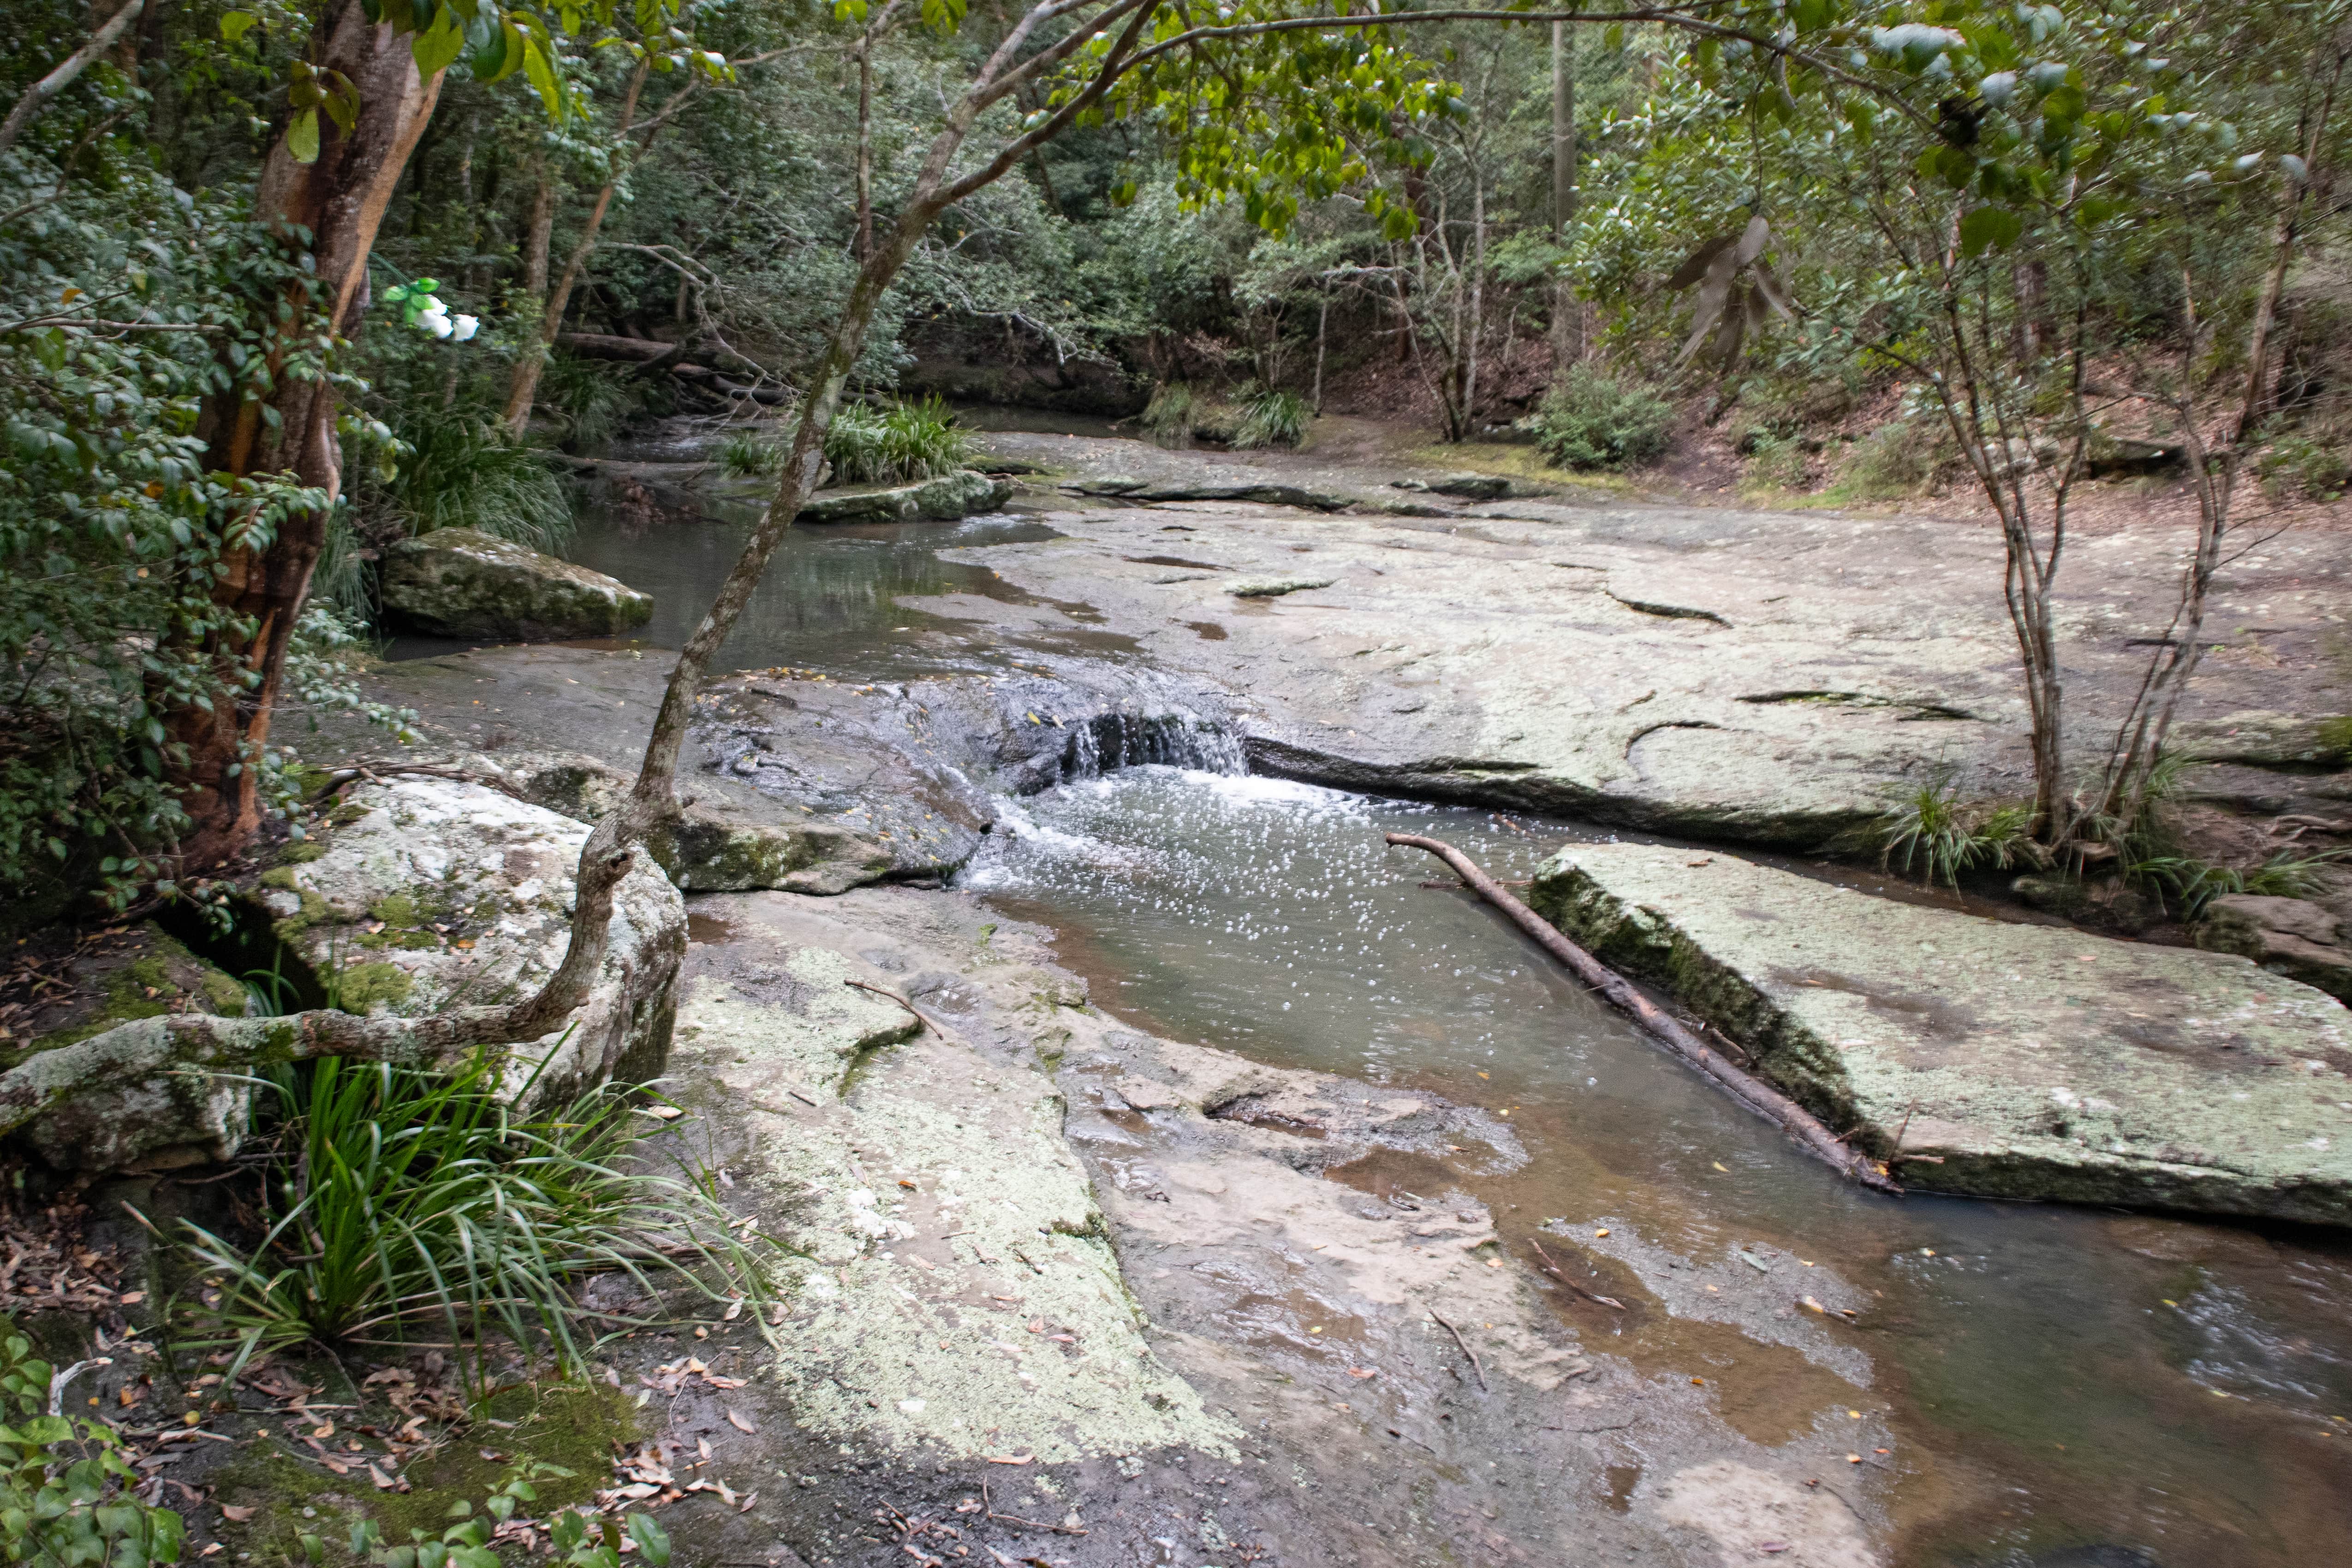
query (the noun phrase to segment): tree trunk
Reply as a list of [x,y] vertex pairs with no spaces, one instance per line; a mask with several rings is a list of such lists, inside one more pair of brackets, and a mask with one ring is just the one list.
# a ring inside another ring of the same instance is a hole
[[633,124],[642,89],[650,72],[650,55],[632,74],[620,108],[612,166],[585,221],[582,235],[544,308],[537,342],[528,346],[517,360],[501,420],[511,435],[520,439],[526,430],[549,353],[558,337],[571,296],[585,268],[629,156],[626,139]]
[[[291,247],[298,228],[309,231],[316,271],[309,299],[288,312],[267,362],[275,367],[320,327],[310,306],[321,310],[327,330],[346,334],[365,305],[368,254],[395,185],[432,112],[441,79],[420,79],[408,38],[366,20],[359,0],[345,0],[327,33],[322,65],[347,75],[361,95],[358,120],[347,136],[322,116],[320,155],[309,165],[294,161],[281,134],[264,166],[256,207]],[[233,619],[208,635],[196,653],[213,668],[219,695],[212,711],[181,709],[167,723],[178,784],[194,829],[179,848],[186,864],[207,866],[239,849],[259,824],[257,759],[266,744],[287,654],[326,534],[331,509],[285,518],[265,545],[224,552],[213,600]],[[341,493],[336,392],[325,379],[287,379],[257,400],[235,389],[208,400],[200,426],[209,444],[207,467],[236,476],[287,473],[333,500]]]
[[556,201],[556,178],[549,164],[545,151],[535,152],[532,162],[535,184],[532,207],[524,247],[524,289],[535,303],[544,300],[548,284],[551,237]]
[[1484,324],[1484,284],[1486,246],[1483,174],[1474,175],[1474,209],[1471,272],[1468,288],[1468,317],[1465,355],[1462,416],[1464,438],[1475,438],[1477,431],[1475,410],[1479,368],[1479,353]]
[[1328,279],[1324,288],[1318,313],[1315,370],[1311,405],[1314,416],[1320,418],[1323,409],[1323,394],[1328,314],[1330,300]]
[[[1552,39],[1552,205],[1555,240],[1563,246],[1567,245],[1578,204],[1577,167],[1579,148],[1574,116],[1574,36],[1568,22],[1554,22]],[[1555,275],[1551,331],[1555,377],[1583,357],[1582,305],[1574,293],[1570,278],[1564,267]]]

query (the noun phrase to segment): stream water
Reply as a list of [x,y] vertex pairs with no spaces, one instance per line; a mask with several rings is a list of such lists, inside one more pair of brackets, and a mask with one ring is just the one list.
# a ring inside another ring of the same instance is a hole
[[[1341,1173],[1441,1192],[1450,1183],[1489,1202],[1514,1244],[1549,1219],[1635,1244],[1619,1255],[1624,1319],[1577,1318],[1593,1351],[1628,1358],[1644,1375],[1705,1375],[1727,1424],[1763,1445],[1862,1413],[1887,1449],[1895,1564],[2232,1568],[2341,1562],[2352,1539],[2352,1246],[2335,1235],[2059,1207],[1857,1192],[1738,1110],[1570,983],[1493,911],[1454,891],[1421,853],[1385,847],[1381,835],[1400,827],[1452,839],[1506,879],[1591,830],[1389,801],[1216,771],[1146,766],[1013,804],[962,883],[1014,916],[1047,924],[1106,1008],[1158,1032],[1263,1059],[1416,1087],[1507,1113],[1532,1158],[1501,1178],[1466,1172],[1370,1167]],[[957,623],[924,618],[892,601],[901,595],[1005,592],[984,571],[939,561],[939,548],[1036,536],[1043,524],[1012,521],[795,532],[728,650],[734,666],[812,665],[866,679],[992,660]],[[1868,1385],[1858,1387],[1678,1298],[1674,1310],[1621,1259],[1638,1253],[1711,1268],[1755,1243],[1813,1260],[1874,1297],[1851,1342],[1868,1355]],[[647,642],[675,647],[731,559],[743,520],[723,517],[633,532],[616,518],[585,520],[574,557],[656,594]]]

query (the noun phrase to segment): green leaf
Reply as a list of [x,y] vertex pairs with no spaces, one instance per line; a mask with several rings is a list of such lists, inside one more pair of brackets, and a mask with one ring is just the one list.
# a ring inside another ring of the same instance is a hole
[[238,42],[247,32],[258,24],[260,19],[256,14],[243,11],[230,11],[222,16],[219,25],[220,34],[224,39],[232,44]]
[[564,101],[561,88],[541,39],[535,32],[524,35],[524,68],[529,81],[551,117],[560,113]]
[[464,48],[464,32],[453,5],[441,6],[431,26],[415,37],[412,47],[420,74],[429,79],[443,71],[459,58]]
[[304,110],[295,116],[289,127],[286,141],[289,153],[298,163],[307,164],[316,162],[320,150],[319,111],[314,108]]
[[2004,249],[2017,240],[2022,233],[2023,220],[2019,214],[2010,208],[1984,205],[1974,209],[1963,216],[1959,226],[1959,237],[1963,255],[1972,258],[1990,249]]

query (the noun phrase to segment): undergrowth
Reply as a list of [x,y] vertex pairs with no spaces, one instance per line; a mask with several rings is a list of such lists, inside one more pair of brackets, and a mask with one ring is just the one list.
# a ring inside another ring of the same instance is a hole
[[2183,854],[2160,854],[2133,862],[2126,872],[2130,880],[2179,912],[2181,919],[2195,920],[2217,898],[2239,894],[2304,899],[2322,890],[2321,871],[2345,858],[2344,851],[2325,851],[2305,856],[2284,850],[2252,868],[2226,867]]
[[2005,869],[2016,863],[2038,859],[2031,836],[2033,811],[2026,805],[1974,805],[1962,802],[1948,773],[1939,773],[1881,819],[1882,864],[1909,873],[1916,868],[1929,886],[1939,882],[1957,889],[1961,872],[1984,866]]
[[490,420],[461,416],[425,420],[401,434],[406,450],[398,458],[396,471],[380,485],[381,506],[411,535],[453,527],[469,528],[550,553],[559,553],[572,540],[574,518],[569,494],[542,451],[516,443]]
[[1238,416],[1230,445],[1238,450],[1279,446],[1297,448],[1304,442],[1313,415],[1306,399],[1298,394],[1252,385],[1242,392]]
[[1554,466],[1582,469],[1626,468],[1652,461],[1665,452],[1675,411],[1669,402],[1650,387],[1622,383],[1593,365],[1579,363],[1548,395],[1532,420],[1537,444]]
[[782,449],[770,438],[754,430],[743,429],[730,432],[719,447],[719,462],[724,471],[731,477],[764,476],[775,473],[782,466],[784,456]]
[[184,1525],[176,1511],[141,1503],[132,1492],[142,1480],[113,1429],[100,1422],[60,1414],[67,1384],[82,1364],[60,1372],[33,1355],[31,1342],[10,1322],[0,1321],[0,1405],[8,1418],[0,1427],[0,1552],[6,1561],[58,1568],[84,1564],[127,1568],[179,1562]]
[[969,466],[973,452],[970,436],[953,424],[953,415],[942,400],[935,395],[913,402],[895,402],[886,405],[843,405],[825,436],[824,453],[836,484],[914,482],[947,475]]
[[1178,382],[1158,384],[1140,417],[1140,424],[1157,446],[1172,449],[1184,449],[1192,445],[1195,419],[1204,404],[1187,383]]
[[654,1274],[712,1297],[753,1289],[758,1276],[716,1202],[697,1182],[654,1170],[639,1143],[658,1122],[632,1106],[633,1089],[609,1084],[559,1108],[519,1116],[500,1090],[501,1057],[484,1050],[447,1074],[322,1059],[256,1080],[257,1097],[277,1123],[265,1146],[258,1244],[247,1249],[189,1223],[182,1247],[216,1296],[192,1316],[209,1342],[235,1348],[239,1361],[294,1342],[375,1346],[404,1342],[421,1330],[463,1348],[470,1382],[483,1387],[480,1339],[493,1331],[530,1354],[544,1349],[570,1372],[583,1371],[591,1344],[574,1288],[592,1273],[625,1272],[650,1296]]

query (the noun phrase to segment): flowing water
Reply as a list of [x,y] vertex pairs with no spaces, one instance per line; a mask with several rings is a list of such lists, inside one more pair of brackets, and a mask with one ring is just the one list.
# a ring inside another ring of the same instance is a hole
[[[1767,1445],[1858,1413],[1886,1447],[1897,1565],[2068,1564],[2073,1568],[2252,1568],[2346,1561],[2352,1534],[2352,1245],[2333,1235],[2067,1208],[1867,1194],[1843,1184],[1647,1042],[1480,903],[1421,883],[1444,876],[1433,858],[1381,843],[1395,827],[1447,837],[1503,878],[1524,877],[1552,847],[1591,834],[1571,826],[1381,801],[1239,773],[1231,749],[1127,768],[1016,804],[961,880],[1013,914],[1055,927],[1064,962],[1089,974],[1097,1001],[1140,1026],[1265,1060],[1418,1087],[1508,1114],[1533,1158],[1510,1176],[1371,1166],[1344,1173],[1370,1186],[1463,1187],[1490,1203],[1513,1243],[1547,1220],[1633,1240],[1613,1264],[1625,1318],[1578,1323],[1590,1349],[1629,1358],[1646,1374],[1706,1375],[1728,1425]],[[1041,536],[1043,523],[999,517],[958,524],[795,531],[726,651],[725,665],[810,665],[866,679],[1008,661],[1017,655],[894,603],[900,595],[1014,595],[982,569],[940,562],[939,548]],[[1849,1337],[1871,1365],[1858,1386],[1680,1300],[1667,1311],[1623,1261],[1672,1258],[1710,1268],[1755,1243],[1785,1249],[1875,1295]],[[647,644],[676,647],[731,562],[749,518],[740,512],[646,527],[592,513],[573,556],[656,595]],[[1611,1478],[1634,1488],[1642,1457],[1630,1449]]]
[[1525,877],[1552,847],[1596,834],[1563,825],[1369,799],[1288,782],[1146,766],[1022,802],[961,879],[1008,910],[1061,931],[1064,961],[1088,973],[1098,1002],[1146,1026],[1265,1060],[1433,1089],[1508,1115],[1533,1158],[1508,1178],[1427,1170],[1385,1173],[1432,1193],[1449,1181],[1489,1202],[1514,1240],[1553,1220],[1707,1268],[1758,1243],[1833,1269],[1876,1298],[1850,1336],[1874,1365],[1861,1388],[1736,1330],[1654,1312],[1582,1328],[1590,1349],[1629,1357],[1643,1373],[1704,1374],[1720,1392],[1724,1419],[1756,1442],[1779,1442],[1854,1409],[1895,1433],[1879,1462],[1895,1472],[1896,1563],[2281,1564],[2342,1561],[2352,1507],[2352,1251],[2335,1237],[2066,1208],[1864,1194],[1843,1183],[1650,1044],[1479,901],[1422,883],[1449,878],[1431,857],[1381,843],[1391,829],[1445,837],[1504,879]]

